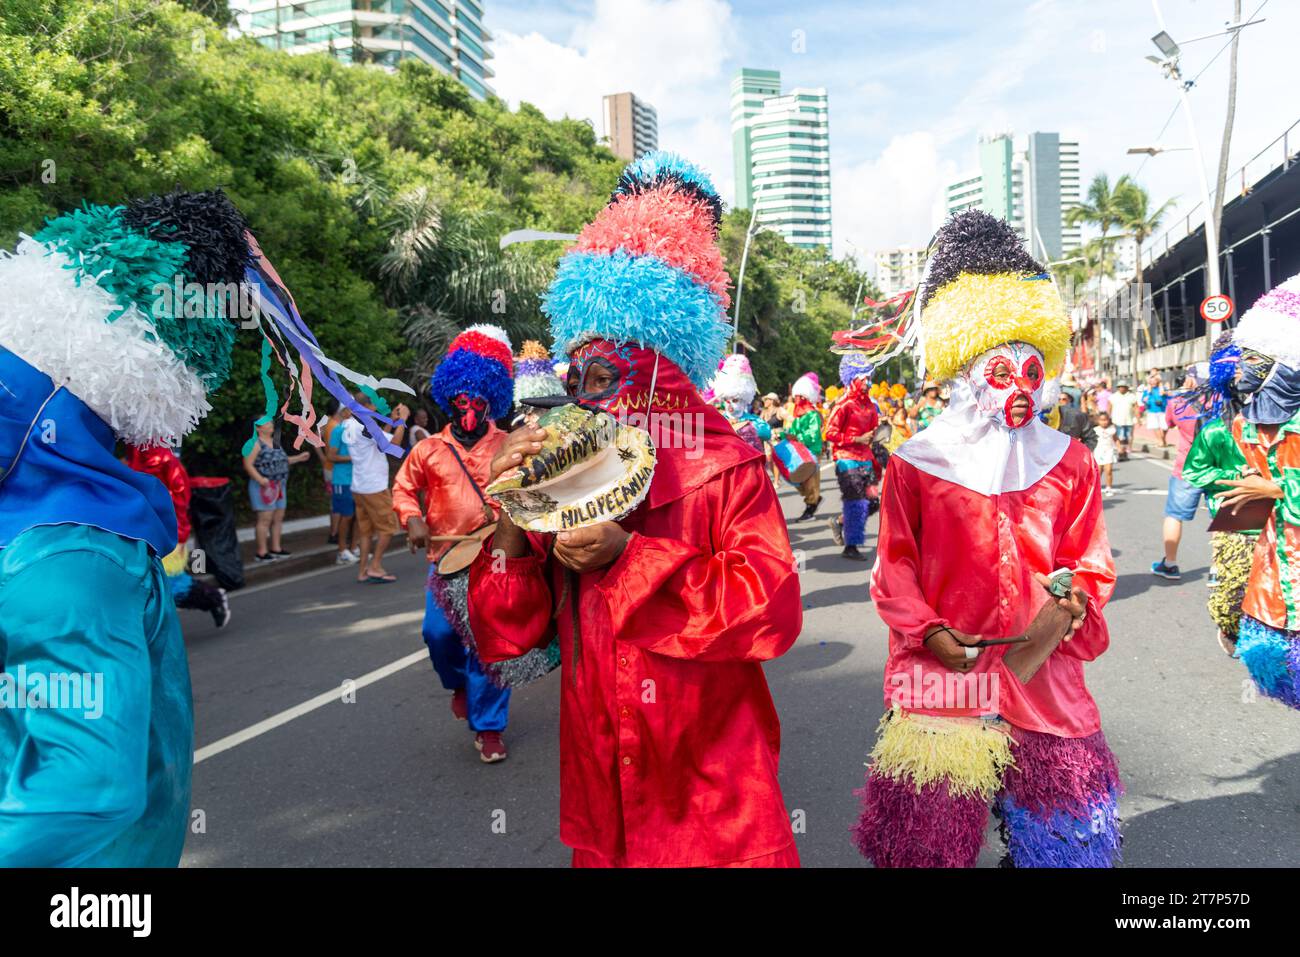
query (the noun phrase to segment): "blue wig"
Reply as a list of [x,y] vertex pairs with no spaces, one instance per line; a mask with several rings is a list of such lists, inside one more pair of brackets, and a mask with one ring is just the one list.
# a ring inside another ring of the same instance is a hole
[[871,376],[874,372],[874,366],[863,353],[846,353],[841,359],[839,371],[841,385],[846,387],[855,379],[861,376]]
[[450,417],[456,414],[452,402],[455,396],[464,393],[481,398],[488,404],[488,416],[493,419],[501,418],[510,413],[513,406],[513,381],[508,371],[500,362],[464,348],[449,352],[436,369],[429,386],[429,395]]
[[595,336],[619,343],[635,341],[668,357],[702,390],[713,376],[731,333],[721,299],[686,273],[652,256],[634,256],[618,249],[611,254],[572,251],[561,260],[555,278],[543,300],[542,309],[550,319],[556,358],[563,358],[582,342]]

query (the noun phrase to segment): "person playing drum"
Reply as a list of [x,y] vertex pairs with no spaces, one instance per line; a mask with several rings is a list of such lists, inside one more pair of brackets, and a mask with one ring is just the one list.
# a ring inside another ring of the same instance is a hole
[[[509,414],[513,404],[513,358],[507,333],[493,325],[472,326],[454,339],[430,382],[429,394],[450,418],[448,426],[412,447],[396,477],[393,489],[394,509],[407,532],[410,550],[424,549],[430,564],[430,578],[438,573],[437,563],[453,545],[452,537],[468,535],[495,521],[499,510],[481,491],[488,482],[490,464],[508,435],[492,421]],[[451,711],[458,720],[467,720],[483,763],[496,763],[508,757],[502,734],[507,725],[510,690],[497,686],[485,673],[475,653],[466,649],[431,586],[427,591],[423,634],[434,668],[444,688],[453,691]]]

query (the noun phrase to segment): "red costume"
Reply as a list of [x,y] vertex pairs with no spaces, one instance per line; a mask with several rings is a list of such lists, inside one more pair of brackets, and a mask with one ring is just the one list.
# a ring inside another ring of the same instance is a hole
[[856,443],[856,439],[864,436],[870,439],[879,425],[880,418],[878,410],[863,389],[861,395],[851,391],[834,406],[828,417],[824,433],[826,442],[832,444],[834,460],[845,459],[876,462],[869,443]]
[[[883,492],[877,563],[872,576],[872,592],[877,611],[890,630],[890,654],[885,673],[885,702],[922,714],[964,717],[994,712],[1017,727],[1069,738],[1087,737],[1100,729],[1099,712],[1084,682],[1082,662],[1096,659],[1109,645],[1108,627],[1100,611],[1114,589],[1115,573],[1102,516],[1102,501],[1092,458],[1085,445],[1072,441],[1060,462],[1030,488],[989,497],[922,471],[899,456],[892,457]],[[981,707],[972,689],[969,708],[924,706],[925,679],[932,674],[950,681],[957,677],[922,644],[927,632],[940,623],[968,634],[996,638],[1022,633],[1049,596],[1032,576],[1065,567],[1074,569],[1074,584],[1089,593],[1091,611],[1078,632],[1051,655],[1031,682],[1023,685],[1001,664],[1007,645],[985,648],[974,669],[958,677],[974,689],[985,672],[997,671],[998,701]]]
[[[800,588],[782,514],[762,461],[715,409],[708,407],[675,364],[651,351],[597,340],[574,352],[574,364],[596,361],[614,365],[640,391],[621,390],[598,401],[611,413],[645,413],[648,381],[655,377],[654,414],[649,426],[659,452],[648,498],[619,524],[632,535],[620,557],[607,568],[571,577],[550,555],[551,536],[528,534],[532,555],[507,560],[505,570],[494,572],[490,540],[470,570],[470,618],[482,659],[502,660],[545,645],[558,630],[562,650],[560,838],[575,849],[574,863],[699,866],[747,863],[798,864],[792,833],[778,784],[779,724],[760,664],[791,647],[801,628]],[[703,424],[704,455],[693,454],[674,432],[685,423]]]

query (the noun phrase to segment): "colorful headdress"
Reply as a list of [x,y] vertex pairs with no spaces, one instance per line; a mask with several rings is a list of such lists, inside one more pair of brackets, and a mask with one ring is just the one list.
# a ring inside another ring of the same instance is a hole
[[722,205],[712,184],[701,170],[674,154],[655,151],[626,167],[608,205],[582,231],[575,246],[564,255],[541,307],[550,319],[556,357],[565,356],[588,339],[603,338],[618,344],[637,342],[673,361],[701,389],[714,373],[732,331],[726,320],[728,278],[717,241]]
[[1029,255],[1008,223],[980,210],[968,210],[952,216],[937,233],[919,299],[921,335],[926,369],[938,379],[951,379],[974,357],[1005,342],[1024,341],[1041,351],[1046,369],[1061,368],[1069,345],[1071,328],[1062,300],[1046,269]]
[[796,397],[802,397],[814,405],[820,402],[822,397],[822,392],[817,374],[812,371],[801,376],[793,385],[791,391],[792,395]]
[[508,415],[513,407],[513,357],[509,338],[505,331],[496,326],[480,324],[468,328],[453,339],[446,355],[436,369],[429,387],[430,396],[449,416],[454,415],[453,398],[463,392],[487,401],[489,418],[495,419]]
[[1252,350],[1262,354],[1291,369],[1300,369],[1300,275],[1292,277],[1259,298],[1242,316],[1240,321],[1233,331],[1233,341],[1239,348]]
[[[228,378],[235,333],[240,323],[256,322],[266,336],[261,374],[268,391],[267,422],[278,404],[268,371],[273,351],[303,398],[303,414],[284,417],[300,427],[299,441],[322,442],[310,428],[315,417],[310,405],[313,373],[337,399],[353,404],[335,371],[361,384],[411,390],[400,382],[361,377],[325,357],[238,211],[220,189],[204,192],[175,192],[111,207],[91,204],[52,219],[33,237],[23,235],[14,253],[0,253],[0,344],[79,398],[122,439],[141,448],[176,443],[212,409],[206,397]],[[287,344],[293,345],[301,360],[301,377],[292,366]],[[375,435],[371,413],[360,417]]]
[[713,382],[712,389],[715,397],[722,400],[735,399],[742,401],[746,406],[751,405],[757,393],[757,387],[748,358],[741,354],[730,354],[723,361],[722,366]]
[[528,340],[523,343],[520,354],[514,358],[514,398],[517,403],[523,399],[564,394],[565,389],[557,375],[551,359],[545,347],[538,340]]
[[874,374],[875,366],[864,353],[847,353],[842,356],[839,368],[840,384],[847,387],[855,380],[864,376],[868,378]]

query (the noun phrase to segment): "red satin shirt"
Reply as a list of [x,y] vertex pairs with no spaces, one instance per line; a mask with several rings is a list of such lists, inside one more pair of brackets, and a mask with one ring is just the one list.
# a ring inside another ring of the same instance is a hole
[[[1108,647],[1109,635],[1101,610],[1114,589],[1115,571],[1104,523],[1097,469],[1087,448],[1072,439],[1061,461],[1028,490],[985,496],[923,472],[898,456],[891,458],[883,486],[877,557],[870,588],[878,612],[891,631],[885,675],[885,701],[922,714],[961,716],[997,713],[1017,727],[1074,739],[1100,730],[1099,712],[1085,685],[1083,663],[1099,656]],[[947,668],[922,642],[929,629],[938,623],[989,639],[1022,634],[1049,595],[1032,574],[1049,574],[1058,568],[1073,568],[1075,584],[1091,596],[1085,622],[1069,641],[1061,643],[1028,684],[1023,684],[1001,663],[1008,645],[984,648],[973,670],[963,675]]]
[[869,439],[879,425],[880,417],[875,405],[868,399],[847,398],[839,402],[831,411],[825,428],[825,440],[833,446],[835,459],[850,459],[856,461],[876,461],[869,443],[858,443],[853,440],[864,436]]
[[480,658],[491,663],[548,643],[558,626],[563,656],[560,729],[561,839],[569,846],[634,866],[708,866],[747,860],[794,847],[791,828],[778,783],[780,726],[760,663],[786,652],[801,629],[800,588],[780,506],[758,459],[721,472],[682,497],[653,508],[643,505],[619,524],[633,534],[615,564],[577,577],[580,641],[575,652],[571,596],[563,566],[549,557],[550,536],[528,535],[534,554],[506,561],[494,571],[489,540],[470,572],[470,617]]

